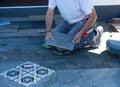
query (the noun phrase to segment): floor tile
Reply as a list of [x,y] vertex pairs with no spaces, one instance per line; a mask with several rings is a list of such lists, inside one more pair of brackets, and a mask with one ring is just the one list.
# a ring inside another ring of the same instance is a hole
[[39,65],[28,61],[28,62],[23,63],[19,65],[14,68],[7,70],[4,72],[0,74],[2,76],[17,83],[22,85],[26,87],[27,87],[34,84],[39,81],[45,78],[46,77],[50,76],[51,74],[55,72],[55,71],[45,67]]

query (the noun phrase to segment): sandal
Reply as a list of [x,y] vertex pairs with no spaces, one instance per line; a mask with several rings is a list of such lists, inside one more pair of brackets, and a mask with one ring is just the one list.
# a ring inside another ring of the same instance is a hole
[[60,56],[65,55],[72,54],[73,52],[74,51],[66,50],[62,50],[54,49],[53,52],[54,53]]
[[42,47],[46,49],[53,49],[54,47],[46,44],[42,44]]

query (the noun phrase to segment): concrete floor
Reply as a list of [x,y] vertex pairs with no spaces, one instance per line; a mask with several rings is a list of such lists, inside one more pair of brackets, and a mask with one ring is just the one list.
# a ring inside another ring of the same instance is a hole
[[[6,37],[5,38],[1,37],[0,40],[0,73],[1,73],[7,70],[27,61],[30,61],[38,64],[42,66],[47,67],[51,69],[55,70],[55,73],[50,76],[51,77],[46,78],[31,86],[32,87],[120,87],[120,83],[117,81],[120,81],[120,60],[118,57],[118,55],[116,55],[109,53],[106,49],[106,40],[110,38],[110,34],[108,28],[108,26],[103,22],[101,22],[97,25],[102,25],[104,28],[104,33],[102,37],[102,42],[99,48],[90,48],[82,49],[73,54],[69,55],[61,56],[56,55],[50,50],[44,49],[41,45],[43,44],[44,36],[26,37],[16,37],[12,38]],[[0,76],[0,87],[24,87],[14,82],[4,78]],[[97,81],[96,79],[97,77]]]

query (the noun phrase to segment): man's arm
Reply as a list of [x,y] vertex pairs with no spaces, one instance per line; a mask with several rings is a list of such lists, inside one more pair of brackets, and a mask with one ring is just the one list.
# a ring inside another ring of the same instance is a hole
[[47,31],[45,39],[47,40],[50,39],[54,39],[50,31],[51,31],[51,29],[53,21],[54,10],[49,8],[48,9],[46,15],[46,31]]
[[73,40],[74,43],[79,43],[82,35],[83,35],[84,31],[85,32],[95,23],[97,19],[97,15],[95,9],[93,7],[91,14],[90,12],[89,17],[83,28],[82,27],[81,31],[76,34]]
[[51,29],[52,24],[53,20],[54,10],[49,8],[48,9],[46,15],[46,29],[49,30]]
[[95,9],[93,7],[92,12],[93,13],[89,14],[89,17],[86,23],[79,33],[81,34],[81,35],[85,32],[95,23],[97,19],[97,15]]

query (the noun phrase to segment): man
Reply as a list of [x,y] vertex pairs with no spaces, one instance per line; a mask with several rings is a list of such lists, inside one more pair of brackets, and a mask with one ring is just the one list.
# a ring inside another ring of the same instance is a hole
[[[51,29],[52,24],[53,20],[54,12],[55,7],[57,7],[60,12],[61,15],[65,21],[61,24],[56,27],[56,28],[52,30],[52,32],[57,32],[64,33],[70,35],[74,36],[73,37],[73,38],[72,42],[76,44],[76,48],[74,49],[82,48],[86,46],[91,44],[91,45],[95,47],[99,43],[93,43],[97,41],[95,40],[99,40],[96,42],[99,42],[101,34],[101,30],[100,32],[99,29],[96,29],[96,23],[97,17],[96,12],[92,3],[92,0],[66,0],[68,1],[64,0],[49,0],[48,5],[48,9],[46,15],[46,26],[47,32],[45,38],[45,40],[52,39],[54,40],[54,38],[51,32]],[[89,33],[85,33],[90,30],[91,28],[93,31]],[[65,51],[61,51],[57,50],[62,53],[63,52],[67,52]],[[95,39],[93,39],[94,37]],[[96,35],[96,38],[95,37]]]

